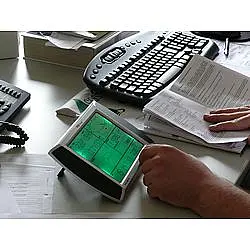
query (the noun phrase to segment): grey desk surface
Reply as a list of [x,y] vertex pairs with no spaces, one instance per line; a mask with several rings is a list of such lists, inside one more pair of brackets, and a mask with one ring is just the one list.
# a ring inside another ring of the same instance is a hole
[[[29,61],[25,61],[20,55],[19,59],[0,60],[0,78],[24,89],[31,93],[31,99],[24,107],[19,114],[15,117],[14,121],[25,129],[30,138],[24,149],[12,149],[8,146],[4,145],[0,145],[0,153],[20,153],[47,154],[49,150],[69,127],[72,121],[66,119],[62,119],[56,116],[55,110],[83,88],[82,75],[83,71],[39,62]],[[53,213],[46,215],[23,215],[24,217],[61,218],[176,218],[199,217],[187,209],[177,208],[161,202],[157,200],[150,199],[147,194],[141,178],[136,183],[132,188],[125,201],[121,204],[117,204],[105,198],[85,184],[73,176],[66,172],[65,177],[60,180],[55,177],[55,185],[53,203]],[[178,147],[196,156],[208,165],[215,173],[236,183],[241,173],[249,161],[250,155],[248,148],[243,155],[225,152],[195,145],[172,140],[154,137],[155,142],[162,143],[168,143]]]

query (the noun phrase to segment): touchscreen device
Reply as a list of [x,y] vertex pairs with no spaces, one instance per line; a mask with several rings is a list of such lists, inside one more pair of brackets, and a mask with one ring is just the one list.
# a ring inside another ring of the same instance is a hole
[[124,119],[97,102],[93,101],[89,107],[85,110],[66,132],[54,147],[49,151],[49,155],[59,163],[64,168],[69,171],[112,200],[119,202],[123,200],[129,186],[137,175],[139,165],[138,158],[141,151],[145,145],[152,142],[152,140]]

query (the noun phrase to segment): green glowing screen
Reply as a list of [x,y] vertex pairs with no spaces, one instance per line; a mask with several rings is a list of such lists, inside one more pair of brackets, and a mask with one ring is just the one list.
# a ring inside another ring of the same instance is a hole
[[125,132],[117,126],[107,119],[99,114],[100,113],[95,113],[91,118],[79,132],[76,136],[68,145],[74,152],[90,162],[111,177],[119,182],[121,182],[127,173],[138,154],[144,145],[138,141],[130,135]]

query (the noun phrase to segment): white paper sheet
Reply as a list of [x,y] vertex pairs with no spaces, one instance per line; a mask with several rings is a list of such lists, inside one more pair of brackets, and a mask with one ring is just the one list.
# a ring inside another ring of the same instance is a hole
[[47,42],[46,45],[49,46],[51,45],[48,43],[50,43],[56,46],[57,47],[64,49],[74,49],[76,50],[81,47],[83,43],[87,42],[87,40],[83,38],[71,36],[69,35],[63,34],[59,32],[51,32],[53,33],[49,36],[46,36],[49,42]]
[[[14,198],[19,209],[21,213],[34,213],[38,214],[51,213],[52,211],[52,202],[54,187],[55,170],[55,166],[52,161],[48,160],[49,156],[20,154],[21,155],[9,154],[2,154],[0,157],[1,166],[0,169],[0,183],[3,182],[7,183],[9,190]],[[8,193],[1,186],[1,192]],[[12,209],[16,209],[13,204]],[[13,211],[11,210],[8,212],[10,213]]]
[[229,69],[206,58],[196,55],[187,66],[181,75],[174,83],[169,90],[194,101],[208,108],[212,108],[213,109],[231,107],[243,105],[248,105],[250,102],[250,90],[249,86],[250,82],[250,78],[244,75]]

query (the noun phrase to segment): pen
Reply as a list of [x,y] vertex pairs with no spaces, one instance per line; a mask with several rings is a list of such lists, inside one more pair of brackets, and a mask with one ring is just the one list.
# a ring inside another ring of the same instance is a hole
[[226,58],[229,54],[229,38],[226,38],[225,41],[224,53],[226,56]]

